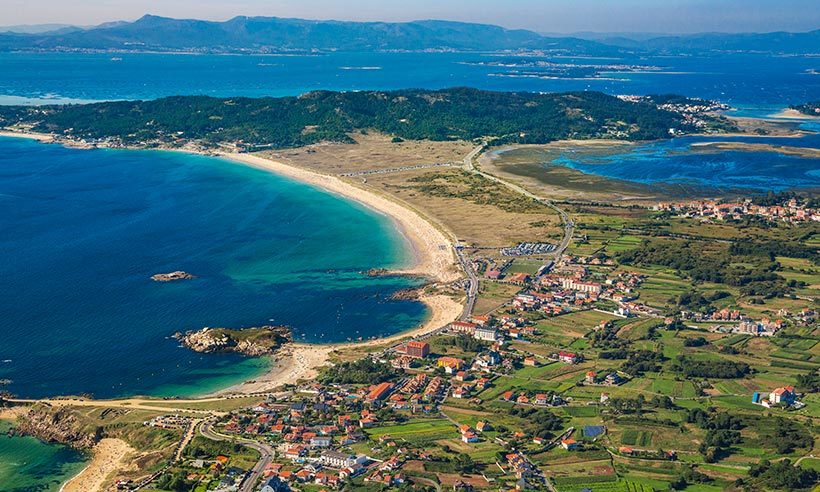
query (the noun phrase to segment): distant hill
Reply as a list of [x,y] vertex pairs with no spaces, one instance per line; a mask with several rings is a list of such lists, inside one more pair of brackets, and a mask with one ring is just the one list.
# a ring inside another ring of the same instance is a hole
[[34,24],[32,25],[22,25],[0,26],[0,33],[31,34],[41,34],[48,33],[50,34],[71,32],[83,29],[74,25],[64,24]]
[[705,33],[686,35],[653,37],[648,39],[638,36],[629,35],[621,36],[599,36],[594,38],[597,42],[626,49],[638,49],[652,52],[675,53],[689,53],[723,51],[734,51],[776,53],[805,54],[820,53],[820,29],[808,32],[800,33],[781,32],[763,33]]
[[465,50],[547,49],[586,53],[611,53],[619,50],[596,42],[574,38],[555,38],[545,37],[531,31],[505,29],[499,26],[434,20],[399,23],[322,21],[268,17],[236,17],[224,22],[176,19],[147,15],[134,22],[99,26],[95,28],[77,31],[26,35],[0,35],[0,50],[21,49],[52,50],[137,50],[223,52],[252,52],[326,50],[360,51],[375,50],[429,50],[442,49]]
[[89,28],[69,26],[53,26],[57,30],[50,30],[45,26],[18,26],[18,32],[0,32],[0,51],[21,50],[109,50],[223,53],[257,53],[318,50],[322,51],[445,50],[478,51],[522,50],[543,50],[555,53],[608,56],[629,52],[652,53],[684,53],[722,51],[753,51],[777,53],[820,53],[820,30],[804,33],[723,34],[713,33],[673,36],[662,36],[635,33],[626,35],[585,33],[569,36],[543,35],[529,30],[509,29],[492,25],[436,20],[428,20],[396,23],[378,22],[321,21],[270,17],[238,17],[222,22],[187,19],[176,19],[147,15],[133,22],[112,22]]

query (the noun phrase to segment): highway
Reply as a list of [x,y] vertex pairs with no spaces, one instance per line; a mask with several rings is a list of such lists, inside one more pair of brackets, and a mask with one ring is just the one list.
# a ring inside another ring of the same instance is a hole
[[242,438],[223,435],[218,433],[212,429],[213,422],[209,421],[204,421],[200,427],[200,432],[203,437],[216,441],[225,441],[236,442],[259,452],[261,456],[259,460],[242,482],[239,492],[250,492],[254,491],[266,467],[272,462],[274,455],[274,449],[270,446],[260,442]]

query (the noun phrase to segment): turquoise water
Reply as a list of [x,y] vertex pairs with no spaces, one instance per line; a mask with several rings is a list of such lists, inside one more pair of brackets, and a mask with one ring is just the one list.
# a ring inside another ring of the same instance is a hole
[[7,437],[7,432],[11,425],[7,422],[0,420],[0,489],[4,492],[35,492],[58,491],[63,482],[81,471],[85,464],[85,457],[80,453],[64,446],[47,444],[31,437]]
[[[368,277],[362,271],[407,263],[407,247],[388,219],[357,204],[270,173],[220,159],[172,152],[147,151],[77,150],[20,139],[0,139],[0,232],[0,334],[0,379],[11,379],[8,391],[25,397],[87,393],[103,398],[137,394],[168,395],[199,394],[255,376],[265,369],[265,362],[232,355],[202,355],[180,347],[170,336],[176,332],[210,326],[246,327],[273,324],[291,325],[298,340],[329,342],[391,334],[417,326],[428,313],[422,303],[389,299],[397,290],[417,285],[417,281],[396,277]],[[151,274],[185,269],[198,277],[194,280],[171,283],[152,282]]]

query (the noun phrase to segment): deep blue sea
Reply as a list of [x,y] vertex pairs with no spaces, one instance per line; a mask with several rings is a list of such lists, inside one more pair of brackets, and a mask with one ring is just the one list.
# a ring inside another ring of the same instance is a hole
[[[820,75],[811,72],[820,68],[820,58],[811,57],[728,54],[724,55],[608,58],[566,57],[523,57],[507,54],[479,53],[336,53],[296,56],[138,54],[2,53],[0,57],[0,104],[52,101],[130,99],[147,99],[179,94],[200,94],[218,96],[272,96],[295,95],[312,90],[348,90],[451,87],[465,86],[504,91],[547,91],[596,90],[614,94],[642,94],[673,93],[717,99],[740,108],[743,114],[760,115],[776,111],[790,104],[820,99]],[[499,62],[506,65],[539,62],[576,65],[627,65],[653,67],[651,71],[624,73],[602,70],[596,78],[554,79],[538,70],[498,66]],[[521,77],[521,71],[534,72],[534,76]]]
[[[388,219],[357,204],[270,173],[220,159],[173,152],[148,151],[78,150],[21,139],[0,138],[0,334],[0,378],[14,381],[6,389],[23,397],[87,393],[101,398],[135,394],[183,395],[201,393],[244,380],[264,369],[264,362],[230,355],[201,355],[180,347],[170,336],[175,332],[211,326],[243,327],[276,324],[292,326],[297,338],[317,343],[389,334],[415,327],[426,315],[426,308],[418,302],[389,300],[394,291],[414,285],[414,281],[396,277],[371,277],[361,273],[372,268],[397,266],[407,261],[407,247]],[[182,269],[197,276],[194,280],[171,283],[153,282],[150,275]]]

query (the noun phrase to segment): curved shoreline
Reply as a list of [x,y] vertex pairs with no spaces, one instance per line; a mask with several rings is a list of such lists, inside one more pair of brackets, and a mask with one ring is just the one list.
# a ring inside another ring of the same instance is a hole
[[[389,273],[419,276],[438,283],[447,283],[460,279],[463,274],[458,270],[452,240],[429,220],[408,206],[394,199],[354,185],[337,177],[282,163],[259,155],[222,152],[210,153],[188,148],[178,149],[155,149],[161,151],[174,151],[220,158],[227,161],[256,168],[300,182],[346,199],[352,200],[390,219],[409,247],[412,254],[411,265],[398,269],[391,269]],[[233,385],[209,394],[248,393],[263,391],[314,376],[320,367],[326,364],[332,351],[343,348],[375,346],[397,342],[403,339],[423,335],[443,327],[460,316],[463,308],[462,304],[444,295],[422,296],[419,300],[428,307],[430,314],[418,327],[382,338],[347,343],[323,344],[289,343],[283,348],[278,356],[273,356],[276,362],[265,373],[254,380]],[[58,143],[71,146],[71,142],[63,142],[50,135],[27,132],[0,131],[0,137],[30,138],[45,143]],[[135,148],[133,150],[155,150]],[[291,363],[284,364],[290,358]]]
[[437,282],[450,282],[460,278],[459,272],[455,269],[456,261],[452,247],[453,241],[427,220],[414,211],[392,199],[353,185],[337,177],[316,172],[286,164],[254,154],[224,153],[216,153],[217,156],[293,179],[313,186],[363,205],[372,210],[391,219],[411,247],[414,257],[414,263],[411,267],[390,271],[394,273],[423,276]]

